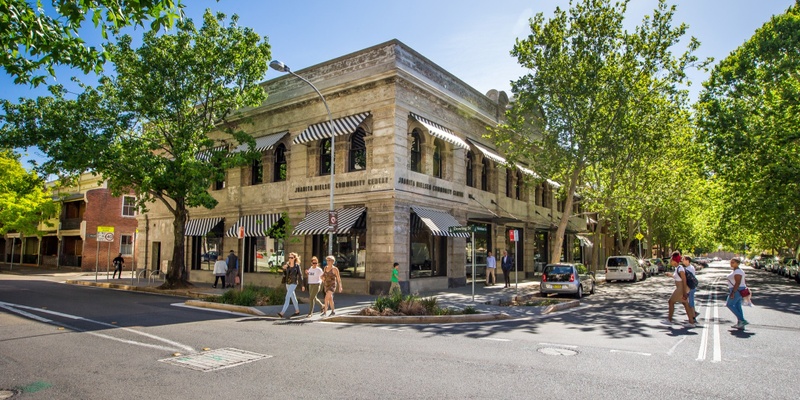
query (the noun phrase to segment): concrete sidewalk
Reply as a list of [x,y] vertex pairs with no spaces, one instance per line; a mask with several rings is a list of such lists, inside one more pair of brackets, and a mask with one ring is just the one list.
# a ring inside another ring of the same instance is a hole
[[[72,284],[102,287],[119,290],[125,290],[186,297],[196,300],[188,300],[187,305],[217,309],[237,313],[278,318],[277,314],[282,310],[281,306],[242,307],[201,301],[211,296],[219,296],[229,289],[213,288],[207,283],[195,283],[193,288],[178,290],[166,290],[157,289],[164,281],[157,279],[131,277],[131,271],[125,271],[122,279],[108,279],[104,270],[96,276],[94,272],[86,272],[75,270],[59,270],[17,265],[10,272],[7,265],[0,264],[0,273],[27,276],[37,276],[45,279],[66,282]],[[438,291],[418,293],[419,298],[436,297],[438,306],[462,309],[468,306],[474,307],[483,318],[470,318],[462,315],[463,322],[474,320],[487,320],[489,315],[505,314],[504,318],[528,318],[565,308],[577,306],[579,302],[572,302],[567,298],[558,298],[560,304],[549,307],[507,307],[498,305],[499,301],[511,302],[516,296],[523,297],[538,295],[539,281],[525,281],[514,284],[509,288],[504,288],[500,285],[485,286],[482,281],[476,281],[473,300],[473,288],[470,281],[466,286]],[[297,290],[296,294],[300,302],[300,315],[286,321],[310,321],[353,322],[340,317],[353,314],[373,303],[378,296],[336,293],[334,297],[336,316],[324,318],[320,316],[320,308],[317,303],[313,317],[306,318],[309,308],[307,292]],[[293,315],[294,308],[291,304],[286,311],[286,317]],[[456,322],[451,319],[439,318],[439,323]],[[604,283],[604,277],[598,276],[597,285]],[[374,317],[363,322],[378,321],[381,317]],[[388,317],[397,322],[398,317]]]

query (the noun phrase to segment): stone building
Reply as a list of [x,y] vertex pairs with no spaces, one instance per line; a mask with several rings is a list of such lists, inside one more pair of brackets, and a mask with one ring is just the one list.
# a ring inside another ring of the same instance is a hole
[[[40,223],[38,229],[43,235],[26,236],[13,232],[5,235],[4,260],[8,262],[55,267],[77,267],[86,271],[113,269],[110,261],[121,253],[126,261],[125,269],[130,271],[134,264],[133,257],[137,224],[134,195],[113,196],[104,181],[99,177],[87,173],[81,175],[74,186],[57,189],[53,194],[53,200],[61,203],[61,212],[59,216],[48,221]],[[101,241],[97,239],[98,231],[103,231]]]
[[[245,282],[277,286],[279,277],[270,266],[281,262],[287,252],[298,252],[305,267],[313,255],[322,260],[327,253],[331,158],[335,160],[334,198],[338,221],[333,247],[347,293],[387,293],[393,261],[400,263],[403,291],[412,292],[466,285],[472,246],[463,233],[449,233],[450,226],[480,225],[487,231],[475,235],[476,264],[485,263],[486,252],[507,249],[517,257],[519,278],[532,278],[548,258],[555,221],[564,205],[553,196],[558,183],[533,181],[534,172],[523,164],[508,166],[491,141],[482,136],[503,117],[508,100],[505,93],[494,91],[484,95],[397,40],[393,40],[295,72],[319,88],[331,108],[336,146],[332,153],[327,113],[323,103],[310,86],[290,74],[262,83],[269,96],[263,105],[243,112],[252,122],[250,130],[263,157],[251,166],[228,170],[226,178],[209,189],[219,203],[215,210],[191,209],[186,235],[186,261],[192,281],[211,281],[212,260],[236,250],[245,271]],[[147,215],[140,216],[138,256],[151,270],[172,257],[173,240],[171,215],[155,204]],[[587,228],[579,216],[571,222],[565,246],[567,259],[582,260],[583,247],[574,234]],[[269,231],[277,225],[288,233],[284,240],[271,239]],[[517,250],[508,239],[508,230],[516,230],[521,238]],[[240,228],[245,238],[237,238]]]

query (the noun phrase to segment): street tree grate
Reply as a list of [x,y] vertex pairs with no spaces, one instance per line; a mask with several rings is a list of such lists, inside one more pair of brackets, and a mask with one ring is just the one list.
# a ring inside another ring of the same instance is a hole
[[273,356],[260,354],[232,348],[224,348],[215,350],[163,359],[159,361],[204,372],[215,371],[248,363],[267,358],[271,358]]

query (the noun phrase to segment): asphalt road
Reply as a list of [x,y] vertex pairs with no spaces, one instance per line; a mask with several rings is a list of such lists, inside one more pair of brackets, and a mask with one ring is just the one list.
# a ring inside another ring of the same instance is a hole
[[[750,324],[744,332],[729,328],[736,320],[724,306],[726,264],[717,264],[701,272],[698,305],[702,325],[692,330],[658,323],[666,317],[666,301],[672,289],[671,278],[653,277],[638,283],[611,283],[598,287],[598,294],[585,297],[580,307],[534,319],[441,326],[390,326],[287,322],[180,307],[181,298],[60,284],[59,277],[30,278],[0,274],[0,400],[4,389],[17,391],[16,399],[136,399],[143,398],[198,399],[324,398],[333,399],[418,398],[573,398],[656,399],[665,398],[800,399],[796,377],[800,360],[800,284],[766,272],[746,269],[749,285],[753,288],[755,307],[744,309]],[[682,309],[678,311],[676,320],[686,319]]]

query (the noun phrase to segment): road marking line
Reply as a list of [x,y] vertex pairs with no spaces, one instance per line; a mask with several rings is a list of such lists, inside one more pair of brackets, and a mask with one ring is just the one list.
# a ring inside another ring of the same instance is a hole
[[[72,330],[126,343],[132,344],[164,350],[172,351],[176,349],[182,349],[186,351],[194,352],[195,350],[191,347],[162,337],[128,328],[89,319],[82,317],[49,310],[11,303],[0,302],[0,307],[4,308],[41,322],[63,326]],[[169,348],[162,346],[143,343],[125,339],[121,339],[110,336],[89,331],[63,324],[19,310],[24,309],[58,316],[70,319],[83,321],[99,325],[110,328],[118,329],[143,336],[175,346],[175,348]]]
[[682,342],[686,340],[686,338],[688,337],[684,336],[667,352],[667,355],[672,355],[673,353]]
[[553,346],[569,348],[578,348],[578,346],[576,345],[557,344],[551,343],[545,343],[541,342],[543,343],[537,343],[540,345],[549,346]]
[[719,279],[717,276],[710,286],[711,290],[708,296],[708,301],[707,301],[704,319],[705,323],[703,327],[702,332],[700,347],[698,351],[697,361],[704,361],[707,355],[708,339],[708,333],[711,326],[715,325],[716,321],[710,319],[712,308],[716,306],[716,292],[715,285]]
[[[721,362],[721,345],[720,338],[719,315],[719,307],[716,303],[716,292],[715,290],[714,321],[714,329],[713,336],[714,342],[713,353],[713,357],[712,362]],[[726,298],[727,301],[727,295]]]
[[497,341],[502,342],[509,342],[512,340],[508,339],[492,338],[478,338],[481,340]]
[[646,356],[650,356],[653,354],[649,353],[639,352],[632,351],[620,350],[613,349],[609,351],[612,353],[622,353],[640,355]]

